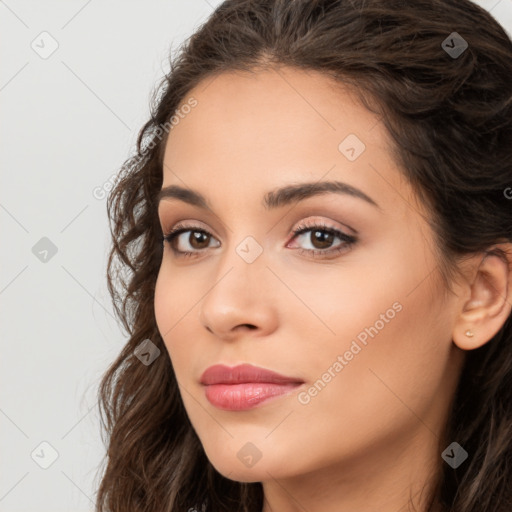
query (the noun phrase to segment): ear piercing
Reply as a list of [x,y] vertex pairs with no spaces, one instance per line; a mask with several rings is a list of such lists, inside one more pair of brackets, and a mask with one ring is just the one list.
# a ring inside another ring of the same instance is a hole
[[467,330],[465,333],[465,335],[469,337],[473,337],[474,335],[474,334],[471,330]]

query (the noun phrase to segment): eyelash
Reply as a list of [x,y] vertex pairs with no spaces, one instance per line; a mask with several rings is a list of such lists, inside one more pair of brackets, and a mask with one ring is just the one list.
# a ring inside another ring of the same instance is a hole
[[[330,227],[322,223],[318,223],[310,225],[304,223],[293,231],[293,240],[299,236],[310,231],[321,231],[333,235],[345,243],[334,249],[321,250],[317,249],[303,249],[299,248],[295,249],[301,254],[311,255],[315,257],[341,253],[341,252],[350,248],[353,244],[357,242],[357,238],[342,232],[336,228]],[[162,237],[163,241],[169,244],[176,257],[188,257],[195,256],[199,253],[204,251],[205,249],[193,251],[179,251],[173,247],[173,241],[181,234],[185,232],[197,232],[212,236],[212,234],[202,228],[191,226],[186,227],[179,224],[167,234]]]

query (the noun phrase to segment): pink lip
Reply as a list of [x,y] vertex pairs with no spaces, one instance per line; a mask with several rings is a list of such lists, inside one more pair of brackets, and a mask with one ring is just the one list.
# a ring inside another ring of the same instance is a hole
[[224,365],[215,365],[207,369],[201,377],[200,381],[205,387],[206,397],[212,405],[224,410],[247,410],[266,400],[288,393],[305,382],[301,379],[285,376],[269,370],[247,364],[243,364],[231,368]]

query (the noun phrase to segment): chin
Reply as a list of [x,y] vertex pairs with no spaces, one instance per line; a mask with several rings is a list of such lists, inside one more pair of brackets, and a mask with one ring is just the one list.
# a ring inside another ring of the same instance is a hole
[[252,466],[247,466],[238,458],[236,452],[232,458],[226,456],[226,452],[223,453],[217,457],[213,457],[207,456],[210,462],[219,474],[227,478],[234,481],[247,483],[258,482],[269,479],[270,476],[275,477],[280,477],[280,471],[282,467],[275,466],[274,461],[267,460],[265,461],[263,457]]
[[254,473],[249,470],[245,471],[234,471],[226,473],[221,473],[224,477],[230,480],[243,483],[250,483],[261,482],[269,477],[268,473],[262,472],[264,474]]

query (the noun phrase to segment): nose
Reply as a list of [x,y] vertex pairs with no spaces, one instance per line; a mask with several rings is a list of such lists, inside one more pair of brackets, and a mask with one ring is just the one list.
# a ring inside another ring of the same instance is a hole
[[255,337],[266,336],[277,328],[277,304],[275,291],[277,284],[274,274],[270,271],[262,254],[254,261],[250,263],[244,261],[234,249],[230,249],[220,261],[208,291],[200,304],[200,322],[209,332],[226,341],[248,336]]

